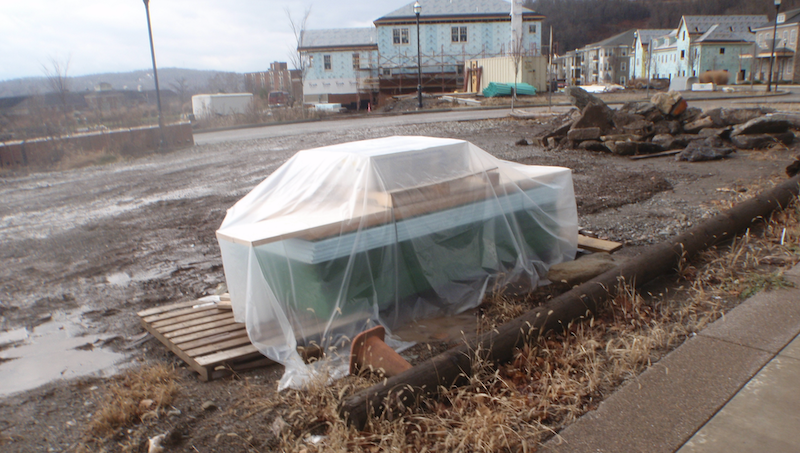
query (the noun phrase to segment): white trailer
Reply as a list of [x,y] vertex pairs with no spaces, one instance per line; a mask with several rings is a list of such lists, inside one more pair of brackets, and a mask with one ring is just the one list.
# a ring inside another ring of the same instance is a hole
[[192,101],[193,113],[196,118],[218,115],[222,115],[241,114],[246,112],[253,99],[252,93],[233,93],[231,94],[201,94],[192,96]]

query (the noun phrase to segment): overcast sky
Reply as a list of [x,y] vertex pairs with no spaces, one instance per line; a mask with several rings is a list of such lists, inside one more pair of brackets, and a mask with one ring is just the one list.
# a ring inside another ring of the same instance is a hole
[[[243,72],[267,70],[272,61],[288,61],[288,54],[294,43],[285,8],[299,21],[307,7],[312,6],[307,28],[315,29],[369,27],[374,20],[407,4],[409,0],[184,0],[150,0],[150,10],[157,63],[159,67],[173,67]],[[70,58],[69,75],[73,76],[109,72],[123,72],[151,67],[145,10],[143,0],[0,0],[0,80],[43,75],[42,65],[49,64],[51,57],[63,62]]]

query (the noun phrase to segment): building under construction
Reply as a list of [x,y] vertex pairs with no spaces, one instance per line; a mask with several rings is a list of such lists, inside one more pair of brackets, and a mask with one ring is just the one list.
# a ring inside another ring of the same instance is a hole
[[524,57],[541,55],[541,37],[543,16],[522,6],[522,0],[514,0],[514,4],[501,0],[427,0],[417,12],[413,2],[374,21],[375,28],[324,30],[312,30],[304,32],[299,49],[309,64],[304,82],[305,103],[336,103],[361,105],[365,101],[374,104],[378,98],[416,92],[420,77],[423,92],[449,92],[465,89],[465,63],[471,60],[517,55]]

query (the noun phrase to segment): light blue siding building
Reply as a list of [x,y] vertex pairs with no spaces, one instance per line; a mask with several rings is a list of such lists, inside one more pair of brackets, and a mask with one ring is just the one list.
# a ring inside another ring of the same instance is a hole
[[677,28],[668,34],[653,40],[649,71],[653,78],[671,79],[675,77],[697,77],[706,71],[725,70],[730,74],[730,83],[747,81],[750,77],[750,66],[744,58],[752,48],[755,40],[753,29],[767,22],[766,16],[760,15],[740,16],[683,16]]
[[377,74],[378,46],[376,42],[376,30],[372,28],[353,28],[351,29],[317,30],[307,30],[302,33],[300,51],[307,65],[304,77],[304,103],[313,104],[336,103],[354,108],[363,107],[374,100],[377,89]]

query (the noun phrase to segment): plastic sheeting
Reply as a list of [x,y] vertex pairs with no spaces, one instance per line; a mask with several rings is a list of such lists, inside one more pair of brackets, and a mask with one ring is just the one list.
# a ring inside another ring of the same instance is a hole
[[574,258],[577,247],[577,216],[570,169],[557,167],[527,166],[500,160],[463,140],[422,137],[388,137],[300,151],[230,209],[217,234],[236,321],[245,322],[251,342],[266,356],[286,366],[286,373],[279,386],[300,386],[313,372],[298,354],[298,347],[318,347],[329,357],[347,356],[351,337],[377,324],[383,324],[388,331],[415,319],[459,313],[479,305],[488,286],[510,282],[535,286],[550,265]]

